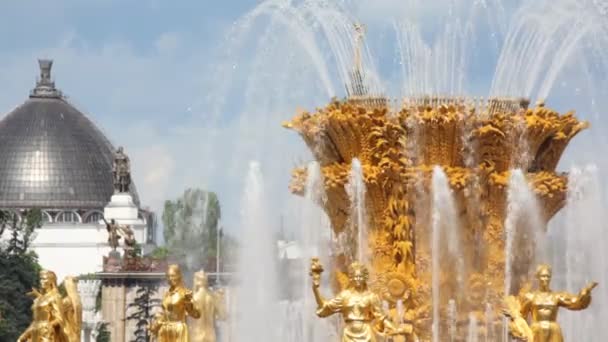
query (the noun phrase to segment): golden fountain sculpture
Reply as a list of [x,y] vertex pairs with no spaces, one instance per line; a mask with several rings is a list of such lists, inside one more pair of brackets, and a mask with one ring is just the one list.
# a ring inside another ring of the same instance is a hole
[[318,317],[326,317],[341,312],[345,324],[342,335],[341,342],[376,342],[376,332],[380,332],[390,336],[395,335],[411,335],[413,331],[411,324],[397,328],[383,311],[381,305],[381,301],[378,295],[368,289],[367,283],[369,276],[366,266],[354,261],[349,268],[349,286],[338,293],[336,297],[330,300],[325,300],[320,293],[320,278],[323,268],[316,257],[312,262],[310,274],[313,280],[313,292],[318,306],[317,313]]
[[[598,285],[595,282],[591,283],[586,287],[582,289],[578,295],[574,295],[560,292],[553,292],[550,288],[550,284],[552,273],[551,267],[543,264],[538,266],[536,274],[539,285],[538,291],[522,291],[518,297],[512,296],[508,296],[506,300],[506,310],[505,314],[512,319],[510,326],[511,335],[519,339],[530,342],[563,342],[562,330],[556,321],[559,307],[564,307],[570,310],[582,310],[587,308],[591,302],[591,290]],[[528,315],[531,315],[531,323],[529,326],[526,320]]]
[[63,299],[57,287],[57,281],[55,273],[49,270],[42,270],[39,275],[41,289],[34,289],[28,294],[34,297],[34,301],[32,306],[33,318],[32,322],[23,334],[18,338],[17,342],[80,342],[80,337],[82,309],[79,295],[77,289],[77,283],[75,278],[71,277],[66,277],[64,283],[67,294]]
[[[456,202],[465,273],[464,290],[459,286],[453,260],[442,260],[440,267],[440,308],[445,312],[449,299],[455,299],[460,313],[476,313],[482,330],[489,326],[498,333],[500,326],[483,323],[487,302],[497,314],[503,302],[505,282],[505,227],[507,191],[511,170],[521,169],[539,202],[544,228],[553,215],[564,206],[567,192],[567,175],[554,171],[570,139],[589,125],[578,120],[572,112],[562,115],[544,106],[542,100],[533,108],[528,108],[529,100],[513,98],[502,98],[483,100],[449,97],[428,97],[404,99],[400,110],[391,112],[387,98],[353,95],[343,101],[335,100],[314,113],[302,112],[283,126],[299,133],[320,165],[324,184],[325,200],[320,204],[329,217],[334,235],[347,234],[353,225],[349,220],[351,204],[346,190],[353,158],[361,162],[365,186],[365,208],[367,219],[371,277],[370,288],[393,306],[401,300],[405,307],[405,319],[414,325],[414,330],[421,340],[429,340],[431,328],[431,180],[433,167],[440,166],[446,174]],[[518,240],[514,242],[511,293],[519,292],[520,281],[529,275],[535,261],[530,242]],[[347,266],[355,260],[354,252],[345,251],[334,256],[335,290],[340,291],[348,286]],[[307,175],[306,167],[294,169],[290,190],[303,196]],[[469,316],[461,315],[456,322],[458,326],[466,326]]]
[[194,318],[200,318],[200,313],[194,305],[192,292],[184,286],[182,274],[178,265],[173,264],[168,266],[167,274],[167,278],[170,288],[164,295],[162,302],[162,312],[156,315],[154,320],[150,325],[149,330],[156,339],[157,342],[189,342],[188,327],[186,321],[188,315]]
[[194,274],[193,295],[193,301],[195,309],[200,313],[200,318],[193,321],[190,325],[190,342],[216,342],[215,325],[216,321],[226,319],[226,310],[223,291],[219,290],[215,292],[211,292],[208,288],[208,282],[206,273],[202,270]]

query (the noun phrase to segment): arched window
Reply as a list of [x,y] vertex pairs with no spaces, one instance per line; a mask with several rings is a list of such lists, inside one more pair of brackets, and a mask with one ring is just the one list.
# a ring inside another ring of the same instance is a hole
[[61,212],[55,217],[55,222],[60,223],[75,223],[80,222],[80,218],[78,214],[76,212],[70,211],[63,211],[65,212]]
[[98,211],[89,211],[91,212],[87,212],[84,216],[84,220],[82,220],[86,223],[97,223],[102,220],[104,216],[102,212]]
[[41,215],[42,213],[42,222],[43,224],[48,223],[52,223],[53,221],[52,215],[48,212],[46,210],[42,210]]

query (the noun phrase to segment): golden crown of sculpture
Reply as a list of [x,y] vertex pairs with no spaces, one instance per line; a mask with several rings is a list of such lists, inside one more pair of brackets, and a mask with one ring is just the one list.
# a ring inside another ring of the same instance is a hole
[[[361,96],[341,101],[335,100],[314,113],[302,112],[283,126],[299,133],[321,166],[326,196],[321,205],[329,217],[333,231],[338,234],[346,230],[351,204],[346,190],[353,157],[360,160],[366,187],[365,204],[368,215],[369,249],[371,256],[372,289],[388,301],[404,300],[408,309],[407,316],[415,321],[421,338],[430,330],[431,277],[430,260],[430,183],[433,167],[439,165],[445,170],[455,197],[459,216],[468,280],[466,289],[458,289],[453,265],[441,264],[441,303],[444,308],[450,298],[457,300],[461,312],[483,312],[485,303],[495,303],[497,311],[502,301],[505,275],[504,229],[507,189],[510,170],[522,169],[539,200],[545,224],[565,203],[567,188],[567,175],[554,171],[562,154],[571,139],[588,125],[580,121],[571,112],[561,115],[540,103],[529,109],[527,100],[506,98],[483,100],[431,97],[404,100],[402,108],[396,113],[390,110],[386,99]],[[519,281],[530,269],[534,256],[522,250],[513,271],[513,292],[519,289]],[[336,255],[335,288],[347,287],[346,265],[355,259],[353,255]],[[295,168],[290,188],[295,194],[303,194],[307,176],[305,168]]]

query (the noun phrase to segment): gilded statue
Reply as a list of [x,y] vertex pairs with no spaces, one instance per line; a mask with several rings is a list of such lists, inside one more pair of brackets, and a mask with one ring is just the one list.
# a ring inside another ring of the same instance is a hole
[[191,342],[216,342],[215,324],[216,320],[224,320],[226,317],[223,294],[219,291],[214,293],[208,290],[208,285],[207,276],[204,271],[199,271],[194,274],[193,295],[193,300],[195,308],[200,314],[200,318],[190,324],[190,330],[191,334],[190,339]]
[[313,282],[313,291],[317,304],[316,314],[322,318],[338,313],[342,315],[345,324],[342,334],[341,342],[377,342],[376,334],[381,333],[387,335],[411,335],[414,328],[410,325],[397,326],[386,316],[381,307],[381,301],[375,293],[369,290],[367,282],[369,277],[367,267],[357,262],[351,264],[348,271],[349,283],[348,287],[340,292],[335,298],[328,300],[324,299],[320,293],[320,276],[323,271],[323,267],[317,258],[313,258],[310,272]]
[[184,286],[182,274],[178,265],[169,265],[166,275],[170,288],[164,295],[162,302],[162,313],[156,316],[150,326],[150,331],[155,337],[157,342],[189,342],[189,338],[188,327],[186,321],[188,315],[194,318],[200,318],[200,313],[194,305],[192,292]]
[[57,279],[55,273],[49,270],[42,270],[39,275],[40,279],[40,289],[34,289],[29,294],[34,297],[32,308],[33,316],[32,322],[23,334],[18,338],[17,342],[76,342],[80,340],[81,309],[80,300],[76,287],[75,279],[68,277],[65,283],[67,295],[65,299],[61,296],[57,286]]
[[66,292],[66,297],[64,297],[62,301],[66,331],[70,342],[79,342],[80,340],[82,321],[82,306],[77,286],[77,279],[73,277],[66,277],[63,281]]
[[[511,296],[507,297],[505,315],[511,318],[510,330],[512,335],[518,339],[529,342],[563,342],[563,337],[561,329],[557,321],[558,311],[560,307],[564,307],[570,310],[582,310],[587,308],[591,302],[591,290],[598,285],[594,281],[581,290],[578,295],[552,291],[550,287],[550,283],[552,275],[552,268],[548,265],[543,264],[538,266],[536,273],[539,288],[535,291],[524,291],[517,297]],[[528,316],[531,316],[530,325],[526,320]]]

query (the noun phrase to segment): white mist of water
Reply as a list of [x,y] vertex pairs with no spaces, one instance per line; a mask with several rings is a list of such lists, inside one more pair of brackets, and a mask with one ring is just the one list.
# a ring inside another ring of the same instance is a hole
[[448,333],[449,341],[451,342],[455,341],[457,334],[457,313],[456,302],[454,299],[450,299],[448,303],[448,308],[447,312],[448,318]]
[[404,305],[402,300],[400,299],[399,299],[396,304],[396,310],[397,316],[396,323],[400,324],[404,323],[403,322],[405,311]]
[[493,328],[495,316],[492,306],[490,303],[486,303],[485,316],[485,327],[486,333],[485,338],[485,342],[490,342],[494,341],[494,330]]
[[[395,23],[389,26],[391,32],[379,32],[378,23],[368,22],[370,34],[365,41],[374,47],[364,46],[363,66],[365,73],[373,75],[365,80],[379,80],[376,89],[388,88],[392,85],[402,88],[400,96],[428,92],[528,96],[547,96],[555,86],[569,59],[574,73],[590,75],[588,82],[592,89],[599,89],[600,75],[605,75],[608,47],[605,20],[606,10],[597,10],[599,0],[523,0],[515,2],[495,0],[473,1],[407,1],[407,7],[398,6],[406,1],[381,1],[400,10],[391,11],[389,20],[383,15],[381,21]],[[211,103],[201,106],[211,110],[216,118],[207,133],[211,131],[201,159],[220,172],[215,179],[238,178],[230,173],[243,170],[242,160],[259,159],[265,167],[267,179],[287,180],[293,155],[301,152],[304,144],[287,140],[290,135],[278,127],[279,122],[288,118],[297,105],[312,107],[324,103],[327,98],[343,94],[342,87],[348,80],[355,48],[352,37],[352,21],[359,21],[349,8],[351,1],[302,0],[265,0],[234,25],[235,31],[228,38],[229,49],[227,62],[221,61],[216,73],[209,73],[209,88],[217,91],[208,92]],[[568,92],[563,100],[571,108],[580,108],[595,100],[591,95],[573,99],[575,84],[567,83]],[[280,205],[288,195],[282,180],[267,184],[279,189],[269,197]],[[241,191],[240,184],[228,182],[221,187],[225,198]],[[470,15],[453,15],[455,7],[471,9]],[[598,59],[605,68],[598,73],[590,59]],[[229,155],[234,167],[223,168],[224,155]],[[374,42],[374,32],[389,40],[384,44]],[[427,7],[427,11],[411,11],[409,4]],[[393,80],[396,68],[403,68],[402,79]],[[226,212],[231,212],[233,201],[225,200]],[[498,23],[498,29],[487,29],[486,16],[488,23]],[[261,33],[252,30],[260,23],[264,26]],[[230,82],[243,85],[230,91]],[[493,51],[500,54],[500,60],[493,59]],[[396,64],[394,68],[385,67],[391,60]],[[432,22],[433,28],[424,28],[425,22]],[[573,262],[574,248],[568,245]],[[222,116],[228,112],[237,114],[231,117]],[[369,0],[373,8],[382,6]],[[429,12],[434,20],[424,20]],[[374,62],[383,67],[375,71]],[[494,79],[482,75],[495,73]],[[605,259],[601,253],[595,262]],[[493,36],[482,43],[483,36]],[[598,149],[606,146],[605,141]]]
[[605,341],[608,337],[605,327],[605,323],[608,319],[608,309],[604,303],[608,303],[608,294],[603,287],[608,283],[608,263],[605,256],[605,247],[608,243],[608,235],[605,224],[608,219],[605,208],[605,199],[602,195],[603,187],[599,170],[593,165],[582,168],[572,168],[569,177],[567,203],[561,214],[565,220],[550,225],[550,237],[552,249],[553,279],[552,288],[557,291],[565,291],[576,294],[591,281],[596,281],[600,284],[593,292],[593,299],[589,308],[584,311],[569,311],[561,308],[559,318],[566,340],[595,341]]
[[[311,258],[318,257],[323,265],[330,265],[329,251],[330,243],[330,227],[327,217],[319,205],[325,201],[324,182],[319,162],[310,162],[307,168],[307,177],[303,202],[301,206],[300,229],[296,232],[300,253],[299,272],[301,281],[288,284],[295,288],[289,293],[302,293],[296,298],[291,299],[297,302],[287,306],[292,310],[298,313],[297,318],[291,321],[283,336],[283,341],[311,342],[327,340],[330,332],[336,330],[331,325],[331,319],[321,320],[315,315],[316,303],[311,288],[311,281],[308,276]],[[328,287],[328,276],[323,283],[324,289]],[[286,317],[293,316],[286,312]]]
[[479,333],[477,317],[472,313],[469,316],[469,324],[468,331],[467,342],[478,342],[479,340]]
[[432,313],[433,321],[432,325],[433,333],[433,341],[436,342],[440,340],[439,321],[440,323],[440,286],[441,248],[442,241],[447,240],[447,250],[450,256],[456,260],[456,275],[459,286],[462,290],[462,282],[464,278],[464,260],[460,246],[460,241],[458,220],[458,216],[451,188],[447,176],[441,168],[437,166],[433,168],[432,183],[432,234],[431,243],[432,265]]
[[[262,341],[275,341],[277,325],[282,323],[279,317],[275,315],[278,309],[277,304],[278,282],[276,268],[277,257],[276,253],[275,236],[268,216],[269,212],[266,203],[266,197],[264,189],[264,182],[260,166],[257,162],[250,162],[242,203],[241,220],[242,235],[240,241],[241,246],[238,263],[238,276],[236,290],[236,306],[239,310],[233,313],[234,327],[232,335],[236,337],[236,341],[248,341],[253,337]],[[259,312],[261,308],[265,308],[263,312]]]
[[352,234],[356,233],[356,259],[364,265],[370,265],[369,259],[370,257],[369,249],[368,232],[368,223],[367,219],[365,198],[366,190],[362,166],[360,161],[356,158],[352,160],[352,168],[348,184],[346,186],[346,190],[348,194],[351,205],[350,222]]
[[518,253],[525,253],[530,257],[534,256],[531,267],[534,267],[535,263],[546,259],[546,247],[545,249],[543,226],[540,208],[535,194],[531,189],[523,172],[519,169],[511,171],[507,197],[507,213],[505,221],[505,280],[504,289],[507,294],[511,293],[511,288],[514,274],[513,269],[513,265],[516,246]]

